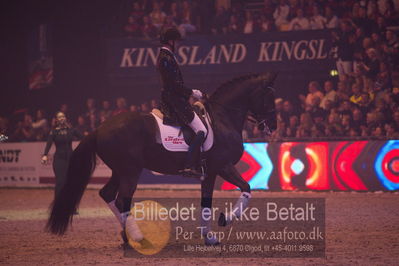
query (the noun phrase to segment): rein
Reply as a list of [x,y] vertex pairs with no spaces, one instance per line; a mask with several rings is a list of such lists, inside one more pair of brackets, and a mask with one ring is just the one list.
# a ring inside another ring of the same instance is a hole
[[[268,137],[272,133],[268,126],[266,124],[266,119],[263,119],[259,121],[254,117],[253,118],[252,114],[248,114],[247,117],[247,121],[248,121],[255,124],[255,125],[260,131],[265,132]],[[218,102],[210,100],[207,96],[207,102],[216,104],[220,106],[226,110],[231,110],[233,111],[242,113],[243,109],[242,111],[241,109],[229,106],[227,106]],[[275,112],[275,109],[267,111],[267,114]]]

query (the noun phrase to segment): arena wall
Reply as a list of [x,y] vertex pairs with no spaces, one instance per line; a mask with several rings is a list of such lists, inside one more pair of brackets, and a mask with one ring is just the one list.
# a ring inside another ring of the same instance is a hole
[[[240,161],[236,166],[241,173],[244,179],[248,181],[252,189],[271,190],[275,191],[284,190],[302,190],[373,191],[386,190],[390,191],[399,189],[399,140],[381,141],[364,141],[331,141],[309,142],[266,142],[244,143],[245,151]],[[49,153],[49,164],[41,165],[40,160],[45,145],[44,141],[33,143],[3,143],[0,147],[0,187],[30,187],[53,186],[54,182],[54,176],[52,166],[53,147]],[[199,188],[199,180],[161,174],[145,170],[140,179],[140,186],[150,188]],[[90,185],[100,185],[105,183],[111,174],[110,170],[99,158]],[[238,189],[232,185],[218,177],[216,188],[224,190]]]

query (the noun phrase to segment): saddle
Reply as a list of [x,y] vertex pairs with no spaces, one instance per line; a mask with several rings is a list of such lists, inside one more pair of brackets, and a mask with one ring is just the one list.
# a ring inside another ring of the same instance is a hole
[[[164,124],[163,120],[164,116],[162,112],[158,109],[153,109],[151,113],[154,117],[157,122],[159,130],[156,137],[157,143],[162,144],[165,149],[169,151],[188,151],[190,145],[195,135],[195,133],[190,127],[185,125],[181,126]],[[213,131],[211,125],[210,117],[204,105],[200,102],[196,102],[193,107],[194,110],[197,114],[207,129],[208,133],[202,147],[202,152],[208,151],[212,147],[214,138]]]

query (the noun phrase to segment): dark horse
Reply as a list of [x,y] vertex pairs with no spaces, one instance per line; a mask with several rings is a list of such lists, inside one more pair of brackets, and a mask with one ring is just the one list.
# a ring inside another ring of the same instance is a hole
[[[186,156],[186,152],[171,152],[164,149],[162,145],[156,142],[156,135],[158,127],[154,118],[151,114],[145,114],[131,112],[118,115],[104,122],[96,131],[85,137],[74,151],[71,157],[66,182],[59,195],[53,202],[50,216],[47,225],[48,230],[55,234],[64,234],[78,206],[95,166],[96,153],[112,171],[112,176],[106,185],[98,192],[107,204],[115,203],[110,207],[124,228],[126,218],[122,214],[130,211],[132,198],[137,186],[140,174],[143,168],[166,174],[177,174],[179,170],[183,168]],[[273,83],[276,75],[272,73],[265,73],[249,75],[233,79],[223,84],[211,95],[205,105],[211,117],[214,134],[214,145],[205,155],[207,166],[206,178],[201,182],[201,208],[211,208],[215,180],[217,175],[240,188],[245,197],[241,197],[237,202],[246,205],[250,197],[250,186],[240,175],[234,166],[241,158],[243,151],[242,129],[249,113],[253,116],[259,125],[266,122],[267,126],[272,130],[276,129],[276,121]],[[219,219],[219,225],[225,226],[233,219],[227,214],[222,214]],[[206,244],[216,244],[217,240],[211,239]],[[239,212],[231,215],[240,216]]]

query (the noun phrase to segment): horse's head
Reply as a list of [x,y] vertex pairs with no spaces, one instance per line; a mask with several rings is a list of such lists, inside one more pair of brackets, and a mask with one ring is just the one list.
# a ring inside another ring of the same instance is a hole
[[254,87],[250,95],[249,100],[249,107],[250,115],[254,118],[256,123],[258,127],[261,131],[266,131],[267,134],[269,134],[277,128],[277,123],[275,107],[275,91],[273,87],[275,78],[277,77],[277,74],[272,74],[268,73],[264,75],[260,75],[258,79],[254,83]]

